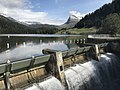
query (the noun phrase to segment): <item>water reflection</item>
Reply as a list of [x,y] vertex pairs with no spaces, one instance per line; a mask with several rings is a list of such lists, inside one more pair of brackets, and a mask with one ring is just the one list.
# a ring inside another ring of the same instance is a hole
[[64,43],[56,42],[55,43],[51,43],[45,44],[47,43],[37,44],[35,45],[34,43],[30,43],[22,44],[17,47],[13,49],[7,50],[1,53],[0,54],[1,61],[0,61],[1,63],[4,59],[5,61],[9,59],[11,60],[14,60],[23,58],[27,58],[33,56],[37,56],[42,55],[42,50],[46,48],[58,50],[67,50],[68,48]]
[[6,36],[2,36],[1,38],[0,36],[0,63],[3,63],[7,61],[7,60],[11,60],[12,61],[24,58],[27,58],[32,56],[36,56],[43,55],[42,52],[42,50],[47,48],[48,49],[58,50],[62,51],[67,50],[73,48],[78,48],[77,42],[78,43],[79,43],[78,41],[82,40],[80,39],[85,37],[77,36],[73,36],[75,37],[71,36],[57,37],[29,37],[13,36],[9,36],[11,37]]

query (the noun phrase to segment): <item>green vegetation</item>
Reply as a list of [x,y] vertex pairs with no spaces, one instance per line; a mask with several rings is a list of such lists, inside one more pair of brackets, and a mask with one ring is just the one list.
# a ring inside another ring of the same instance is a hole
[[87,28],[95,26],[98,28],[101,27],[102,22],[106,17],[108,15],[114,13],[120,13],[120,0],[114,0],[112,3],[106,4],[102,7],[94,12],[87,15],[81,20],[79,20],[81,21],[77,23],[75,27],[78,28],[89,27]]
[[102,25],[101,29],[98,31],[101,33],[106,33],[104,34],[108,33],[112,35],[119,34],[120,34],[120,12],[119,14],[117,13],[113,13],[115,14],[111,14],[106,17],[103,22]]
[[98,28],[99,32],[98,30],[98,33],[115,34],[120,34],[120,22],[119,24],[120,20],[120,0],[114,0],[112,3],[106,4],[102,7],[94,12],[87,15],[82,19],[75,25],[75,28],[84,28],[82,27],[89,28],[94,27]]
[[1,15],[0,16],[0,33],[11,33],[9,34],[14,33],[26,33],[28,29],[28,27],[23,25],[16,22],[14,22],[5,17]]
[[92,28],[94,27],[90,28],[79,28],[81,29],[75,28],[66,30],[62,30],[56,33],[59,34],[91,34],[96,33],[96,28]]
[[58,30],[56,26],[50,25],[42,25],[42,24],[35,26],[29,26],[21,24],[15,21],[12,21],[12,20],[1,15],[0,16],[0,34],[52,34],[58,32]]
[[[99,9],[94,12],[87,15],[78,22],[73,20],[69,18],[67,22],[64,24],[58,27],[59,26],[50,25],[44,24],[46,25],[41,24],[29,25],[31,26],[21,24],[15,21],[12,21],[12,20],[1,15],[0,16],[0,33],[3,34],[55,34],[53,33],[62,34],[92,34],[97,33],[102,34],[100,33],[104,34],[119,35],[120,33],[120,0],[114,0],[112,3],[106,4]],[[73,27],[75,23],[77,23],[74,28]],[[68,29],[71,28],[73,29]]]
[[44,27],[39,27],[35,29],[33,27],[33,32],[30,33],[39,34],[53,34],[59,31],[56,27],[46,26],[42,26]]

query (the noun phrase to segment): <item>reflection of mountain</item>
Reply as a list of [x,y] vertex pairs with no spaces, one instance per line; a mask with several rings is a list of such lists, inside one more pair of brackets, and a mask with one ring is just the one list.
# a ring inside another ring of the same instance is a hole
[[58,42],[50,43],[41,43],[37,44],[30,42],[32,43],[27,43],[21,44],[18,46],[9,50],[5,51],[1,53],[0,52],[0,56],[1,60],[0,63],[4,63],[8,61],[6,60],[16,61],[14,60],[19,60],[25,58],[29,58],[33,56],[38,56],[43,55],[42,52],[42,50],[47,48],[57,50],[68,50],[67,46],[63,43]]
[[[0,37],[1,41],[0,39],[0,48],[1,46],[0,53],[0,57],[2,61],[0,61],[0,63],[5,62],[7,62],[5,61],[9,59],[12,60],[18,60],[18,59],[30,57],[34,55],[34,56],[41,55],[42,55],[42,50],[47,48],[50,49],[58,50],[63,51],[76,47],[78,46],[76,46],[74,41],[79,38],[81,37],[13,37],[11,36],[10,38],[6,37]],[[8,47],[10,48],[7,48],[7,44],[8,42],[10,46]]]
[[[64,37],[66,36],[60,37],[27,37],[29,36],[25,37],[15,36],[10,36],[10,37],[9,39],[6,35],[6,37],[0,37],[0,52],[2,52],[8,49],[15,48],[15,47],[19,47],[21,45],[26,45],[24,44],[31,46],[32,46],[31,43],[34,43],[35,45],[43,43],[52,43],[57,42],[66,44],[66,45],[70,43],[73,44],[71,43],[75,43],[74,39],[75,40],[83,38],[82,36],[70,37]],[[10,46],[8,47],[10,48],[7,48],[7,44],[8,42]]]

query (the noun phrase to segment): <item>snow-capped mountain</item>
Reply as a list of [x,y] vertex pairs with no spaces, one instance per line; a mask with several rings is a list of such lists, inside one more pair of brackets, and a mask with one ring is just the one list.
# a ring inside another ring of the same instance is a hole
[[61,25],[62,28],[71,28],[75,26],[75,24],[79,22],[81,20],[79,19],[83,19],[81,18],[85,16],[76,11],[70,11],[70,15],[68,19],[65,23],[66,24]]
[[9,16],[3,13],[0,13],[0,15],[4,16],[5,17],[9,17]]
[[82,20],[83,14],[82,16],[79,12],[75,11],[70,11],[70,15],[66,23],[64,24],[74,23],[78,22],[81,18]]
[[79,20],[85,15],[83,15],[76,11],[70,11],[70,18],[73,19],[79,19]]
[[37,23],[37,25],[42,23],[38,22],[30,21],[23,21],[23,22],[16,20],[13,18],[5,14],[1,13],[0,14],[1,15],[5,17],[14,22],[18,22],[19,23],[27,26],[32,25],[36,25]]
[[40,22],[28,21],[24,21],[26,22],[22,22],[27,24],[30,25],[41,24]]
[[[65,28],[70,28],[74,27],[76,23],[80,21],[80,19],[85,15],[83,15],[76,11],[70,11],[69,17],[67,21],[62,25],[58,26],[55,26],[57,28],[60,27],[60,29]],[[51,25],[43,24],[41,23],[43,22],[39,23],[41,22],[29,21],[20,21],[16,20],[13,18],[5,14],[0,13],[0,15],[1,15],[9,19],[10,21],[15,22],[21,24],[30,28],[38,28],[47,26],[48,28],[50,25],[51,27]],[[55,25],[52,25],[53,27]]]
[[79,18],[73,15],[71,15],[68,19],[66,23],[64,24],[76,23],[80,20]]
[[1,15],[7,18],[11,21],[15,22],[19,22],[18,21],[11,17],[5,14],[1,13],[0,14]]

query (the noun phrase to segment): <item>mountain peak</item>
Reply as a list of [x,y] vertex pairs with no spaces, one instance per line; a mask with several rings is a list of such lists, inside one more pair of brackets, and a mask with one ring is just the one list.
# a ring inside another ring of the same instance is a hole
[[70,18],[71,19],[76,20],[80,20],[80,18],[75,15],[71,15]]
[[7,14],[1,13],[0,14],[1,15],[5,17],[9,17]]
[[63,28],[68,28],[66,29],[71,28],[73,28],[75,25],[77,23],[81,20],[79,19],[83,19],[81,18],[85,16],[85,15],[80,13],[76,11],[72,11],[68,12],[70,13],[68,20],[62,25],[60,26]]
[[80,19],[85,15],[83,15],[76,11],[70,11],[70,15],[66,23],[65,24],[73,23],[76,24],[79,20],[80,22]]
[[76,11],[70,11],[70,17],[71,19],[75,19],[80,20],[84,15],[83,16],[80,12]]

